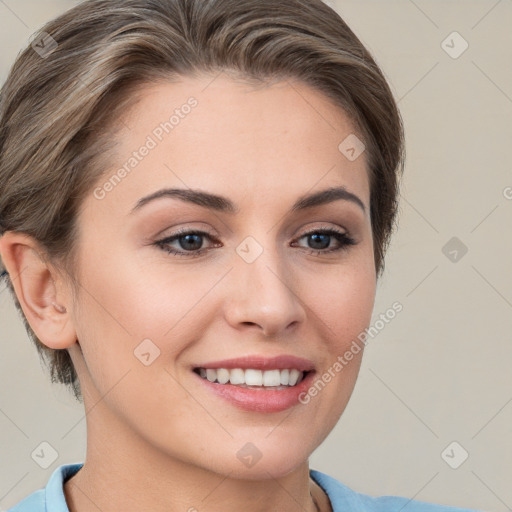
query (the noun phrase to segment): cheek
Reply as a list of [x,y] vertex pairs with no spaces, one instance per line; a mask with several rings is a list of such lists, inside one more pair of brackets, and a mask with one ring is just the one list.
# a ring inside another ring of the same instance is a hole
[[[374,274],[363,265],[355,266],[341,266],[338,272],[318,276],[302,284],[304,300],[313,312],[312,321],[323,326],[325,335],[328,340],[331,349],[337,351],[341,350],[361,333],[370,324],[374,304],[376,284]],[[314,320],[315,315],[319,321]]]
[[[201,339],[205,322],[209,320],[208,301],[203,299],[219,279],[211,270],[193,273],[178,265],[166,272],[156,270],[157,262],[141,266],[136,259],[109,252],[108,256],[99,261],[88,260],[83,269],[77,313],[75,323],[83,354],[90,374],[98,391],[105,392],[130,370],[136,370],[136,378],[146,379],[147,384],[155,385],[154,378],[148,378],[150,368],[168,368],[172,373],[174,360],[192,340]],[[149,368],[136,358],[142,354],[140,347],[147,347],[151,358],[158,356]],[[145,387],[142,379],[137,385]],[[143,368],[147,371],[138,375]],[[168,379],[173,379],[165,372]]]

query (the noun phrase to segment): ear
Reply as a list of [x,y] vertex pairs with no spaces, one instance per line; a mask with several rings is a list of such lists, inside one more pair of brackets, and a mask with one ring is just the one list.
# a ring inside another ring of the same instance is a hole
[[8,273],[19,302],[32,329],[42,343],[53,349],[65,349],[76,343],[77,337],[70,315],[71,299],[70,294],[64,287],[57,272],[52,265],[45,261],[45,252],[37,241],[30,236],[20,232],[8,231],[0,238],[0,252],[3,263]]

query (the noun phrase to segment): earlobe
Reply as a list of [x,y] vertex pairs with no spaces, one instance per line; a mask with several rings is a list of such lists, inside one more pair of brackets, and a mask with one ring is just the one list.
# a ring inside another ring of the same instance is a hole
[[54,268],[44,259],[44,252],[37,241],[28,235],[16,232],[8,231],[0,239],[0,251],[4,265],[8,273],[19,302],[31,328],[42,343],[53,349],[64,349],[74,344],[77,338],[76,333],[67,309],[63,304],[69,303],[64,289],[58,289],[55,283],[57,277]]

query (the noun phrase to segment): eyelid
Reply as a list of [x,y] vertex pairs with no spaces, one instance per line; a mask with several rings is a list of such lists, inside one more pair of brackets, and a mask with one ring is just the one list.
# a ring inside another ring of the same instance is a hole
[[[218,241],[220,237],[215,230],[211,230],[207,228],[192,226],[178,228],[174,231],[167,235],[162,235],[167,229],[163,230],[154,237],[159,239],[160,241],[191,233],[204,234]],[[320,226],[316,225],[303,231],[300,231],[294,236],[293,241],[307,235],[320,230],[333,230],[339,232],[339,233],[353,238],[350,231],[344,227],[338,225],[328,224],[323,221]]]
[[345,228],[338,225],[328,224],[324,222],[320,226],[316,225],[310,228],[308,228],[304,231],[300,231],[303,233],[300,236],[319,230],[335,230],[340,232],[341,233],[349,235],[349,231]]

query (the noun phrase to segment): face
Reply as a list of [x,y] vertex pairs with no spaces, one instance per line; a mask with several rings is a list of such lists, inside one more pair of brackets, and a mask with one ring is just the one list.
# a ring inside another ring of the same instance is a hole
[[[282,82],[256,88],[222,75],[218,77],[183,78],[181,82],[146,85],[133,109],[125,114],[111,166],[86,199],[79,215],[79,300],[71,313],[81,349],[72,351],[86,401],[102,401],[98,410],[87,417],[93,432],[95,423],[122,431],[117,439],[135,440],[163,455],[206,470],[247,478],[285,475],[303,463],[333,428],[347,404],[357,377],[363,350],[339,368],[339,360],[370,322],[376,285],[365,153],[351,162],[337,147],[354,130],[345,114],[320,93],[298,82]],[[331,188],[343,188],[352,195],[334,195],[309,204],[300,200]],[[324,382],[313,397],[308,391],[320,380]],[[247,455],[259,460],[251,466],[242,462]],[[176,190],[151,199],[151,195],[166,189]],[[298,383],[290,386],[298,371]]]

